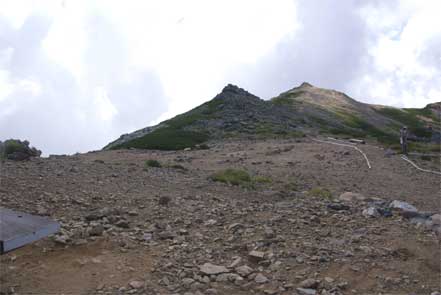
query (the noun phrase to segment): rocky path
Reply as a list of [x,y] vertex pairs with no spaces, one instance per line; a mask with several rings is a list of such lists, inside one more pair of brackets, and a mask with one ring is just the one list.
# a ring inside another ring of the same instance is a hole
[[[340,147],[317,144],[306,139],[302,141],[236,141],[212,144],[211,150],[178,152],[138,151],[106,151],[66,157],[54,157],[18,163],[7,161],[1,165],[0,196],[1,206],[53,217],[62,223],[62,231],[58,235],[38,242],[1,257],[0,292],[6,294],[302,294],[429,294],[440,291],[440,251],[437,233],[439,221],[435,213],[439,212],[439,176],[420,174],[395,156],[386,157],[384,151],[372,145],[362,146],[373,166],[369,170],[359,152]],[[272,182],[258,183],[252,188],[214,182],[208,178],[213,172],[227,168],[243,168],[253,175],[269,178]],[[389,211],[392,200],[401,200],[415,206],[420,211],[412,213],[397,208]],[[158,159],[164,167],[145,169],[146,159]],[[332,196],[320,194],[328,189]]]

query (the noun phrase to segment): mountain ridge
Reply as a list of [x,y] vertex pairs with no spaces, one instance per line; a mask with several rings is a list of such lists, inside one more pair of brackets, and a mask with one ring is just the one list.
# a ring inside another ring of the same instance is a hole
[[248,138],[282,137],[299,137],[308,134],[327,134],[374,139],[380,142],[388,144],[396,143],[399,129],[404,125],[408,125],[414,139],[426,142],[440,142],[439,128],[440,116],[436,110],[440,109],[441,103],[432,103],[421,109],[404,109],[387,106],[375,105],[360,102],[339,91],[316,87],[307,82],[301,84],[269,100],[264,100],[242,88],[232,84],[228,84],[212,99],[187,112],[153,126],[146,127],[125,135],[108,144],[104,149],[134,148],[175,150],[194,147],[204,143],[209,140],[244,136]]

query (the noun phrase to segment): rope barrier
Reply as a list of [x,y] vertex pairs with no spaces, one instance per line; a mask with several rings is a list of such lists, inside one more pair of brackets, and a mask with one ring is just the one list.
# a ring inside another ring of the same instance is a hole
[[423,169],[419,167],[413,162],[411,160],[404,156],[401,156],[401,158],[409,163],[417,169],[424,172],[432,173],[436,174],[441,175],[441,172],[435,171],[424,169]]
[[356,150],[362,154],[366,161],[368,168],[370,169],[372,168],[366,154],[360,149],[357,147],[353,145],[347,144],[343,144],[334,142],[326,141],[315,139],[312,138],[312,140],[318,142],[331,144],[335,145],[348,147],[356,149]]

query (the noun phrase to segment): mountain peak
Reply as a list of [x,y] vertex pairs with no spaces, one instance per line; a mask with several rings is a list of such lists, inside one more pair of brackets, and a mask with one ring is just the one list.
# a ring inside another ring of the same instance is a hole
[[250,93],[245,90],[244,89],[237,86],[233,84],[227,84],[223,89],[221,93],[231,93],[241,95],[250,95]]
[[251,99],[249,98],[255,99],[258,97],[250,93],[244,89],[232,84],[229,84],[223,88],[222,92],[218,94],[215,98],[216,99],[236,100]]
[[313,85],[307,82],[304,82],[298,87],[300,88],[315,87]]

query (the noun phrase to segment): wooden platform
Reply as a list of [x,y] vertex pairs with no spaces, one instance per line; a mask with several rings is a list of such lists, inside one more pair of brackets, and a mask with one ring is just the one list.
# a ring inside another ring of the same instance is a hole
[[0,255],[23,246],[50,235],[57,232],[60,227],[58,223],[47,218],[42,217],[15,211],[0,207]]

